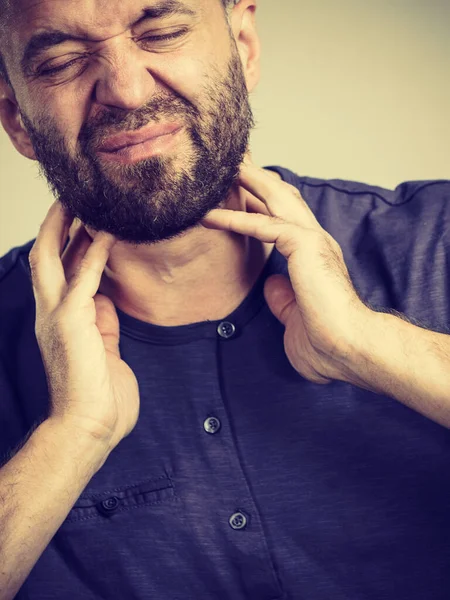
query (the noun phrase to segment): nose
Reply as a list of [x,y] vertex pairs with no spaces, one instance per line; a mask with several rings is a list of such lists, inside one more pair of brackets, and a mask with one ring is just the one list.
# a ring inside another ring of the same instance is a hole
[[99,68],[100,72],[95,87],[95,98],[96,102],[107,107],[111,107],[129,111],[134,110],[144,105],[155,92],[155,81],[143,59],[141,50],[135,47],[131,47],[125,44],[126,47],[116,48],[114,52],[110,51],[102,60]]

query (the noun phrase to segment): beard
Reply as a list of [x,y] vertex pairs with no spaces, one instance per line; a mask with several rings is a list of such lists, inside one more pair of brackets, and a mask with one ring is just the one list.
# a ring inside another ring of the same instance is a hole
[[[124,114],[123,110],[109,110],[88,120],[81,128],[74,158],[69,152],[64,138],[51,118],[42,117],[34,124],[21,110],[21,115],[39,163],[40,174],[46,179],[52,193],[73,216],[95,231],[105,231],[115,236],[117,240],[137,245],[147,245],[174,238],[199,224],[209,211],[225,205],[249,144],[250,132],[255,125],[241,62],[234,40],[232,40],[232,54],[225,77],[214,68],[201,97],[207,101],[201,110],[180,96],[156,96],[146,105],[132,113]],[[157,123],[175,120],[184,126],[173,149],[167,155],[163,152],[132,164],[122,164],[102,161],[94,150],[99,143],[113,133],[139,129],[149,123]]]

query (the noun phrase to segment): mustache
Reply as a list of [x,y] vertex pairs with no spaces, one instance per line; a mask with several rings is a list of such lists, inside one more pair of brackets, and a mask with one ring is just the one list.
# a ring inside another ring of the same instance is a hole
[[88,151],[104,143],[111,135],[125,131],[134,131],[152,123],[156,125],[175,119],[186,124],[194,120],[200,114],[194,107],[181,99],[164,97],[152,100],[149,104],[134,111],[124,114],[123,110],[107,110],[92,117],[81,127],[78,139],[82,148]]

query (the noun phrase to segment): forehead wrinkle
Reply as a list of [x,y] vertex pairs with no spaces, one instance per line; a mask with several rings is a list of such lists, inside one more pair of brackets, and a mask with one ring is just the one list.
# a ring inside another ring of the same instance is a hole
[[[195,16],[200,17],[200,10],[197,14],[190,4],[181,0],[141,0],[137,2],[128,1],[98,0],[89,1],[77,0],[38,0],[30,4],[26,4],[19,18],[15,20],[18,27],[14,46],[19,50],[23,45],[26,49],[20,61],[23,69],[34,54],[41,53],[39,49],[31,50],[30,43],[31,39],[42,33],[65,33],[82,41],[103,42],[121,34],[142,21],[163,18],[168,18],[172,15],[184,14],[180,11],[186,10],[190,17]],[[21,26],[18,22],[22,21],[25,26]],[[51,9],[56,6],[56,10]]]
[[[95,38],[87,33],[95,31],[102,40],[111,37],[110,30],[120,23],[119,33],[125,31],[143,16],[143,11],[160,5],[164,6],[178,3],[177,0],[141,0],[135,3],[125,0],[116,1],[110,0],[94,0],[93,3],[89,2],[80,7],[80,0],[38,0],[21,11],[20,21],[27,27],[16,25],[18,29],[24,31],[29,30],[34,31],[61,30],[81,36],[86,35]],[[37,14],[33,15],[28,23],[25,15],[34,9],[44,5],[44,10],[37,9]],[[67,14],[67,6],[70,2],[76,14],[76,19]],[[196,12],[189,4],[190,3],[179,0],[179,4],[184,5],[188,11]],[[53,11],[49,9],[52,4],[59,4],[64,10]],[[174,17],[178,14],[174,5]],[[31,21],[32,27],[28,26]],[[197,11],[199,17],[200,11]]]
[[[143,17],[145,9],[174,5],[175,10],[174,15],[183,14],[175,12],[178,3],[192,13],[192,18],[197,23],[205,18],[206,4],[212,0],[198,0],[194,2],[187,0],[142,0],[135,2],[131,0],[91,0],[30,0],[19,1],[15,5],[16,9],[15,14],[11,16],[15,31],[10,31],[9,39],[12,43],[10,55],[14,63],[21,63],[23,72],[23,59],[24,49],[28,40],[37,33],[60,31],[89,42],[100,43],[105,42],[114,37],[120,35]],[[115,32],[110,29],[116,26],[118,28]],[[153,21],[148,19],[149,24]]]

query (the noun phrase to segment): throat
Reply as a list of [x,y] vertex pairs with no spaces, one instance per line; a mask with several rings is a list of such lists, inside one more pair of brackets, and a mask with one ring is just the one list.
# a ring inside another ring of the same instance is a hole
[[108,296],[121,311],[138,320],[160,326],[179,326],[209,321],[218,321],[224,319],[240,306],[250,293],[261,275],[274,246],[273,244],[263,244],[255,240],[250,240],[247,260],[237,265],[211,265],[209,269],[200,276],[181,283],[175,275],[166,273],[164,277],[159,277],[157,284],[153,281],[151,287],[129,288],[124,281],[120,286],[114,279],[103,276],[99,292]]

